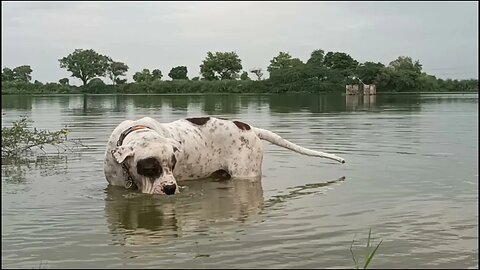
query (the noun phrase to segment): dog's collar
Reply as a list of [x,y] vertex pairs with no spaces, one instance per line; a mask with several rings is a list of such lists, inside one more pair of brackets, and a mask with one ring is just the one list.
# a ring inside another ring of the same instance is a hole
[[126,136],[130,134],[132,132],[141,129],[145,129],[143,128],[150,129],[146,126],[142,125],[136,125],[129,128],[123,132],[121,134],[118,141],[117,142],[117,146],[121,146]]
[[[130,134],[131,132],[142,129],[149,129],[148,127],[141,125],[135,125],[122,132],[117,143],[117,147],[122,145],[123,142],[126,136]],[[125,163],[121,163],[122,167],[127,176],[127,180],[125,183],[125,188],[130,189],[138,189],[138,188],[130,174],[127,166]]]

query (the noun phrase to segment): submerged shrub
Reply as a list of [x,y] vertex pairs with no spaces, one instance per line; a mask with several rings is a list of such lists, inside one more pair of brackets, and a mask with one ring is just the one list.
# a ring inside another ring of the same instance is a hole
[[69,140],[67,136],[71,131],[65,127],[57,131],[39,130],[35,128],[31,129],[28,126],[28,119],[25,117],[21,117],[21,119],[14,122],[12,127],[3,127],[1,132],[2,152],[2,158],[15,157],[30,154],[35,148],[45,152],[45,146],[52,146],[57,149],[58,152],[62,151],[72,150],[69,144],[82,145],[78,140]]

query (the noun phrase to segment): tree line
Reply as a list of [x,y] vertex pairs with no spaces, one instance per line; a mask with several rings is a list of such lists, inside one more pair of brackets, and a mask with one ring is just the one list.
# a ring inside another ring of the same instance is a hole
[[[162,80],[163,75],[160,69],[144,69],[133,74],[133,83],[127,83],[126,74],[129,69],[128,65],[96,52],[92,49],[75,49],[72,53],[58,60],[60,68],[64,68],[74,77],[80,79],[84,85],[79,87],[70,85],[68,78],[62,78],[56,83],[42,83],[36,80],[31,84],[32,68],[27,64],[12,69],[5,67],[2,71],[2,93],[75,93],[82,92],[105,93],[151,93],[226,92],[307,92],[344,91],[345,84],[360,83],[377,85],[377,91],[392,92],[460,91],[478,91],[478,79],[464,80],[439,79],[422,71],[422,66],[418,60],[414,61],[409,56],[401,56],[391,62],[386,66],[381,63],[368,62],[360,63],[344,52],[326,52],[320,49],[313,51],[306,62],[292,56],[287,52],[281,52],[271,59],[266,71],[270,73],[268,79],[263,79],[264,71],[260,68],[253,68],[248,71],[255,76],[255,80],[251,80],[241,63],[241,59],[236,52],[208,52],[205,58],[200,65],[200,76],[189,79],[186,65],[173,67],[168,74],[170,81]],[[107,78],[111,83],[107,84],[100,78]]]

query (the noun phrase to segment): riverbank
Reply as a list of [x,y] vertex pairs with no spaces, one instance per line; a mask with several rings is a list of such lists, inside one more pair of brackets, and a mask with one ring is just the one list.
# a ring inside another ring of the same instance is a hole
[[[308,93],[345,93],[345,86],[340,84],[324,83],[293,83],[280,85],[262,81],[191,81],[185,82],[165,81],[158,83],[151,84],[139,83],[130,83],[122,85],[97,85],[77,86],[63,85],[52,83],[45,84],[17,83],[2,83],[2,95],[50,95],[89,94],[134,95],[143,95],[147,94],[152,95],[204,94],[232,94],[236,93],[249,94]],[[434,91],[407,91],[401,92],[389,91],[389,89],[378,89],[378,94],[445,94],[452,93],[461,94],[478,93],[478,88],[467,91],[461,89],[457,91],[438,90]]]
[[[313,81],[302,81],[287,83],[278,83],[268,80],[255,81],[247,80],[200,81],[182,80],[175,80],[171,81],[158,81],[151,83],[129,83],[118,85],[107,85],[103,83],[94,83],[83,86],[65,85],[54,83],[48,83],[2,82],[1,95],[22,94],[39,94],[44,95],[67,94],[113,94],[117,95],[132,94],[205,94],[209,93],[222,94],[242,93],[243,94],[294,93],[345,93],[345,85],[341,83],[337,83]],[[392,91],[387,88],[378,87],[378,93],[403,94],[410,94],[429,93],[433,94],[442,93],[478,93],[478,85],[475,86],[469,85],[456,88],[438,88],[434,91],[421,91],[424,89],[419,89],[419,91],[404,91],[400,92]],[[456,91],[451,89],[459,89]]]

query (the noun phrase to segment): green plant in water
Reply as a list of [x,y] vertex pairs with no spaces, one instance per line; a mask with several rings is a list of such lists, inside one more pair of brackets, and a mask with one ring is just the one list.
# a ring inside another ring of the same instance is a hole
[[65,127],[57,131],[39,130],[37,128],[29,129],[27,117],[22,116],[21,119],[14,122],[12,127],[3,127],[1,132],[2,154],[2,158],[17,158],[32,152],[35,149],[41,149],[45,154],[45,146],[54,146],[58,152],[62,151],[73,150],[68,144],[82,145],[80,141],[76,140],[69,140],[67,136],[71,131]]
[[[375,248],[374,249],[372,245],[371,247],[371,228],[370,228],[367,241],[366,250],[366,255],[364,259],[364,262],[363,269],[367,269],[368,266],[371,262],[373,258],[379,247],[383,241],[383,239],[379,242]],[[352,258],[355,264],[356,269],[360,269],[359,268],[360,261],[355,257],[353,250],[353,247],[355,240],[354,238],[350,247],[350,251],[352,255]]]

